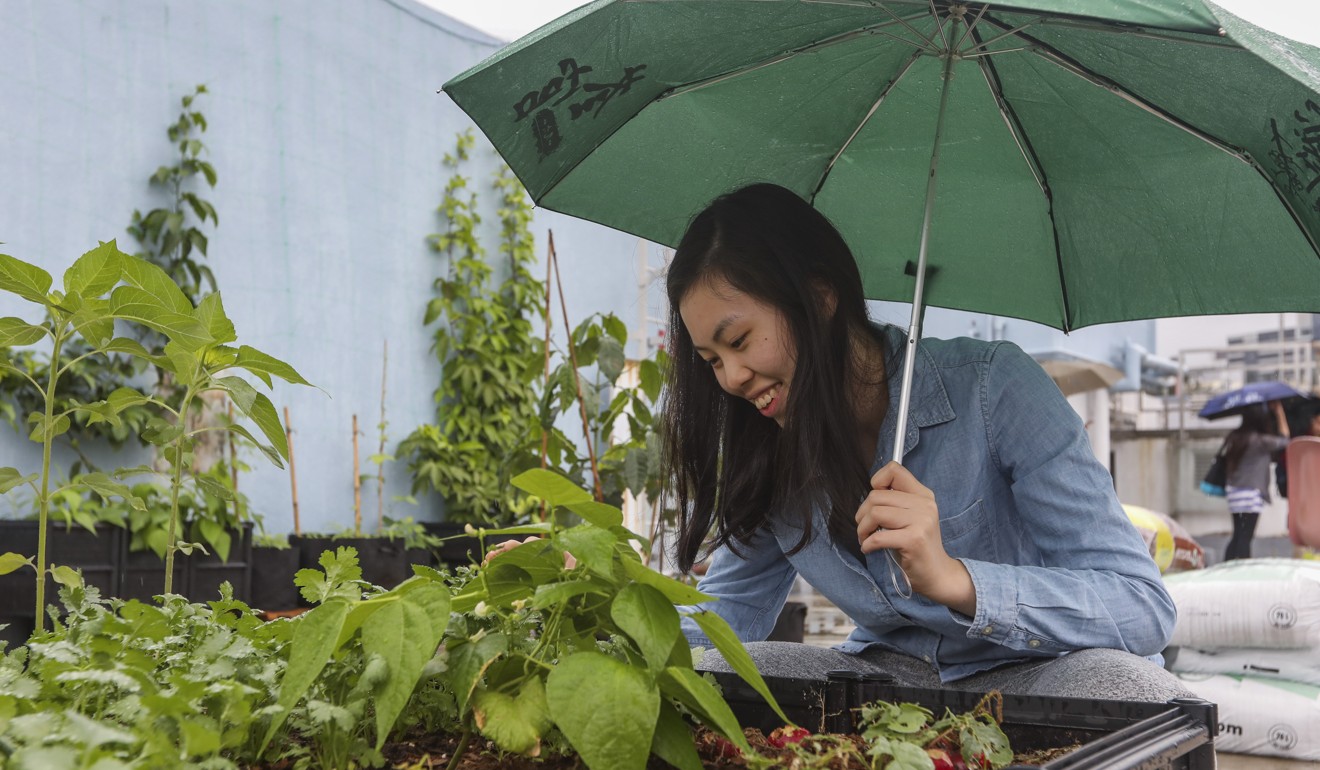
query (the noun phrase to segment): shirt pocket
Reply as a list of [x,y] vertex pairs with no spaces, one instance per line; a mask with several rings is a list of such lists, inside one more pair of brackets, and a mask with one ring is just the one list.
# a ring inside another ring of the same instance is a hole
[[986,543],[981,543],[978,549],[978,541],[984,540],[989,541],[988,537],[976,538],[976,534],[982,527],[985,517],[983,499],[977,499],[958,514],[940,518],[940,528],[943,545],[947,554],[952,558],[968,557],[975,551],[984,552]]

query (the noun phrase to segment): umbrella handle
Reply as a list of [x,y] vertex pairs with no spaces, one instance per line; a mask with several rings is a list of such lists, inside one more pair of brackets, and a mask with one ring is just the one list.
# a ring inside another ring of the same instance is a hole
[[[895,590],[902,599],[911,599],[913,595],[913,588],[910,578],[898,562],[891,549],[885,549],[889,562],[889,572],[892,584]],[[905,588],[899,584],[898,575],[902,575],[905,586]]]

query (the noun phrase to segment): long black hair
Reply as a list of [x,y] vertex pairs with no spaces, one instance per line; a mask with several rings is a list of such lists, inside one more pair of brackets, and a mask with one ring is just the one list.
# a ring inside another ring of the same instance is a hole
[[[858,267],[843,237],[825,217],[790,190],[771,184],[753,184],[718,198],[692,220],[667,271],[671,364],[664,408],[665,450],[678,509],[677,562],[685,572],[697,561],[714,523],[713,546],[745,544],[773,512],[782,512],[803,531],[794,551],[812,539],[812,510],[818,503],[828,511],[828,528],[835,541],[857,552],[854,517],[862,495],[868,490],[869,457],[859,455],[853,384],[874,386],[883,415],[888,402],[884,370],[864,373],[854,342],[871,338],[884,357],[884,339],[870,326]],[[699,356],[679,314],[680,303],[695,286],[721,279],[737,290],[780,311],[797,353],[793,377],[788,389],[784,428],[759,414],[749,401],[729,395],[720,387],[709,364]]]
[[1230,473],[1236,468],[1250,445],[1253,434],[1276,434],[1276,420],[1265,404],[1252,404],[1244,409],[1240,426],[1229,433],[1225,441],[1225,457]]

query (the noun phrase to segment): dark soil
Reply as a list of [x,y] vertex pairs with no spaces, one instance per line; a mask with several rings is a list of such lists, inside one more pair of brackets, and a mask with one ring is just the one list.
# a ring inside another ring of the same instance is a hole
[[[457,737],[445,734],[416,734],[404,740],[388,744],[383,749],[392,767],[401,770],[446,770],[458,742]],[[458,767],[462,770],[586,770],[577,756],[545,756],[534,759],[502,753],[491,744],[476,737],[469,745]],[[694,739],[704,769],[709,770],[733,770],[746,767],[746,763],[740,756],[727,756],[728,750],[720,736],[699,727]],[[797,754],[790,748],[779,749],[771,746],[759,730],[749,729],[745,733],[752,747],[765,757],[781,757],[786,768]],[[1021,753],[1015,757],[1014,764],[1039,765],[1075,750],[1077,745]],[[867,770],[865,763],[835,759],[816,767],[822,770]],[[846,741],[861,746],[858,736],[832,736],[831,740],[841,743]],[[647,770],[667,770],[668,765],[653,758]]]

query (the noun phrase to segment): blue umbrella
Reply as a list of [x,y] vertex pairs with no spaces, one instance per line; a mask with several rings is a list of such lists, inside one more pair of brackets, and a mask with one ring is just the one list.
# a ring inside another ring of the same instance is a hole
[[1215,396],[1198,412],[1199,416],[1209,419],[1216,419],[1241,413],[1246,408],[1252,405],[1293,398],[1308,398],[1306,394],[1282,382],[1276,381],[1267,381],[1249,384],[1241,388]]

